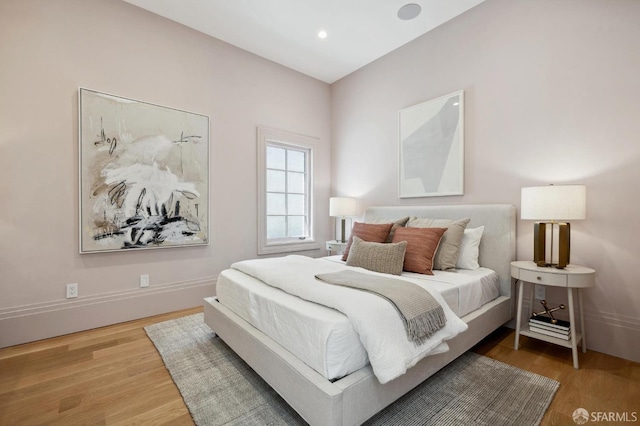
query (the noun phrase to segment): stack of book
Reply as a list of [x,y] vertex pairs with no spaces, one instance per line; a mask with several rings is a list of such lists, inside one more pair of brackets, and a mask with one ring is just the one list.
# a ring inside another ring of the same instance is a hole
[[530,331],[565,340],[570,340],[570,322],[558,319],[556,323],[553,323],[551,318],[539,315],[530,317],[529,324]]

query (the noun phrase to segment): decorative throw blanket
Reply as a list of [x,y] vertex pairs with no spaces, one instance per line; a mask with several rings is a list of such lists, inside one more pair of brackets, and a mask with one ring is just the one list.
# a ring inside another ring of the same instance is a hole
[[338,272],[315,275],[318,280],[331,284],[344,286],[373,293],[385,299],[394,306],[403,322],[408,339],[417,345],[422,344],[437,331],[446,325],[446,319],[443,308],[430,293],[420,286],[399,279],[362,273],[351,270],[346,270]]
[[[306,300],[336,309],[348,317],[367,352],[373,372],[381,383],[385,383],[403,374],[425,356],[445,352],[449,349],[445,341],[468,329],[467,325],[454,314],[438,292],[430,292],[443,309],[447,320],[446,326],[437,331],[422,344],[416,345],[407,339],[403,323],[395,308],[386,300],[374,294],[341,286],[320,285],[315,275],[342,271],[349,269],[374,276],[387,276],[359,268],[353,268],[346,265],[325,260],[294,255],[283,257],[242,261],[235,263],[231,267],[254,277],[269,285]],[[427,290],[426,285],[418,284]]]

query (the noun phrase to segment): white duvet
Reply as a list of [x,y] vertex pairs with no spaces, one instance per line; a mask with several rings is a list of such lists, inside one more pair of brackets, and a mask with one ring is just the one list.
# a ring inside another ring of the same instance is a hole
[[348,288],[326,284],[315,279],[316,274],[351,269],[366,273],[377,274],[361,268],[353,268],[342,264],[301,256],[288,256],[284,257],[244,261],[235,263],[231,267],[291,294],[312,302],[321,304],[340,311],[349,318],[363,345],[366,350],[374,373],[381,383],[387,383],[403,374],[425,356],[445,352],[449,349],[445,342],[467,329],[467,325],[453,313],[439,293],[428,288],[427,283],[413,283],[426,289],[443,307],[447,320],[447,325],[438,331],[424,344],[417,346],[407,339],[403,324],[395,308],[387,301],[373,294]]

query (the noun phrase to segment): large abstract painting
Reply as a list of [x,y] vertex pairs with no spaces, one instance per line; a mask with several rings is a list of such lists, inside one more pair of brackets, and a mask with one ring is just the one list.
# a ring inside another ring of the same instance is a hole
[[464,171],[464,148],[463,125],[464,100],[463,91],[459,91],[401,110],[399,114],[399,194],[400,198],[456,195],[463,195]]
[[80,253],[187,246],[209,244],[208,208],[209,202],[209,117],[202,115],[80,88],[79,93],[80,197]]

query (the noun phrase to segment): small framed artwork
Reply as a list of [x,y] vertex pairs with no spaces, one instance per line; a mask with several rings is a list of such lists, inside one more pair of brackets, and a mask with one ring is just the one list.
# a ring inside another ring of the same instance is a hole
[[80,209],[79,252],[84,253],[206,245],[209,241],[209,116],[194,113],[81,88],[79,92],[79,205]]
[[399,113],[399,198],[463,195],[464,178],[464,94],[462,90],[403,109]]

